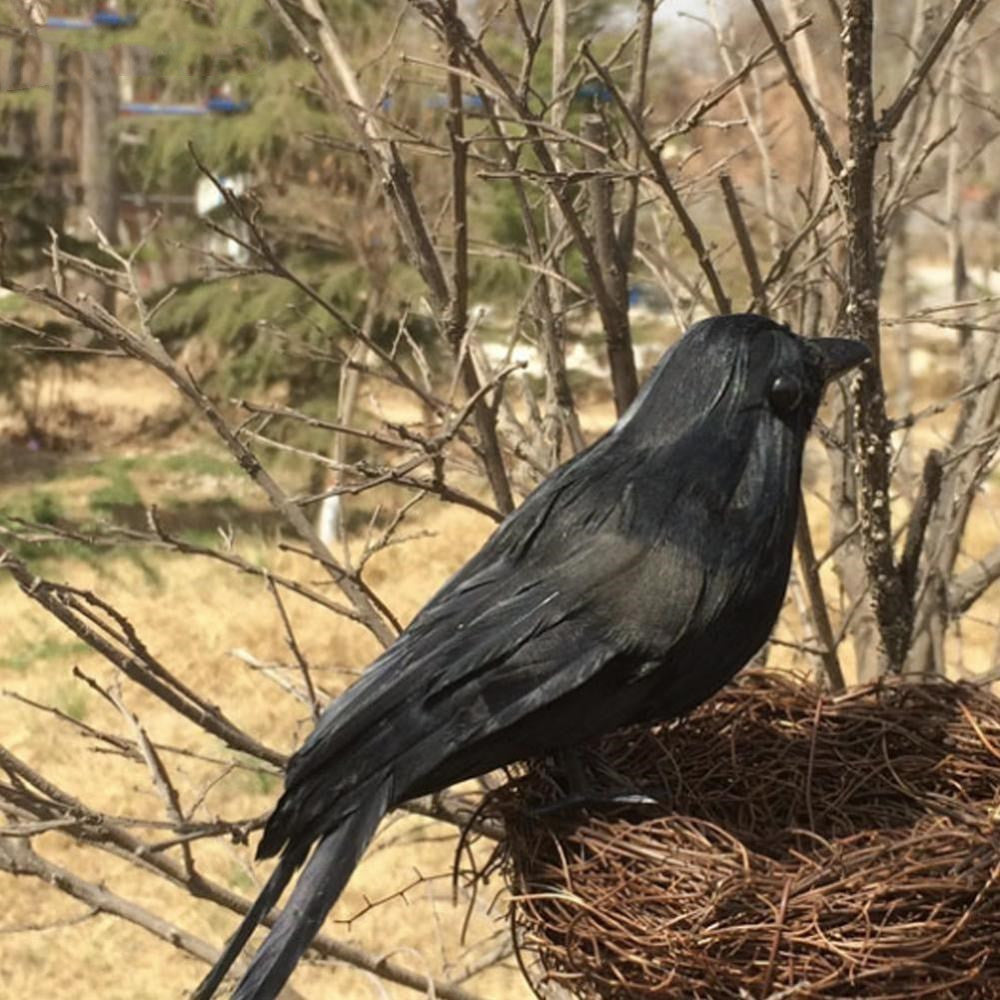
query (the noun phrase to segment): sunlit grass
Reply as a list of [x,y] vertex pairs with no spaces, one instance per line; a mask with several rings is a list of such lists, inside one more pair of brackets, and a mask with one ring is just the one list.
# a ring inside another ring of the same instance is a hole
[[[132,545],[111,549],[64,543],[20,548],[36,572],[97,592],[124,613],[160,661],[260,741],[289,754],[312,727],[308,707],[235,654],[244,650],[261,663],[276,664],[285,681],[299,683],[276,607],[264,583],[212,561]],[[187,430],[182,440],[158,441],[134,453],[96,457],[66,454],[59,463],[0,486],[0,511],[45,524],[139,516],[154,502],[165,528],[207,545],[222,545],[218,529],[235,524],[235,550],[250,561],[305,580],[337,596],[314,564],[276,548],[266,502],[220,448]],[[40,932],[0,936],[0,995],[158,999],[177,998],[199,978],[205,967],[135,927],[105,916]],[[132,730],[114,708],[73,674],[74,666],[105,687],[122,681],[112,667],[0,577],[0,686],[97,728],[128,737]],[[0,730],[5,744],[53,781],[93,807],[112,814],[163,820],[166,811],[143,764],[107,751],[65,721],[0,697]],[[196,751],[219,765],[164,751],[185,810],[202,800],[194,818],[246,818],[267,812],[280,790],[281,778],[224,746],[127,681],[119,694],[159,744]],[[430,500],[419,506],[406,533],[420,536],[377,555],[366,572],[369,583],[405,622],[480,545],[494,526],[484,517]],[[464,907],[453,908],[446,882],[432,881],[384,904],[349,926],[331,921],[326,931],[382,955],[402,948],[398,958],[415,969],[438,972],[459,954]],[[233,931],[236,918],[102,852],[80,849],[55,832],[38,841],[47,856],[217,945]],[[451,870],[455,838],[413,840],[424,822],[405,817],[372,850],[332,915],[340,922],[414,881],[414,869],[430,877]],[[362,628],[290,594],[285,603],[317,686],[333,696],[350,684],[379,649]],[[86,911],[49,886],[0,875],[5,909],[0,928],[59,921]],[[198,869],[235,891],[251,896],[270,868],[252,862],[254,839],[247,846],[221,841],[194,845]],[[375,991],[369,978],[346,968],[302,967],[294,985],[310,996],[335,995],[343,1000],[415,995],[387,984]],[[998,602],[984,601],[962,632],[962,669],[971,674],[986,668],[993,651]],[[529,995],[517,972],[500,968],[468,984],[485,997],[519,1000]],[[989,497],[968,529],[968,550],[980,554],[996,545],[997,523]],[[595,399],[582,416],[589,434],[597,433],[613,420],[609,402]],[[498,916],[485,913],[491,900],[476,903],[469,940],[496,930]],[[352,543],[357,552],[375,498],[350,502],[351,523],[360,525]],[[803,636],[800,614],[791,601],[778,632],[792,641]],[[815,662],[775,646],[770,662],[811,669]],[[825,506],[809,501],[819,549],[826,545]],[[837,608],[837,580],[830,564],[823,571],[832,609]],[[811,476],[823,491],[822,454],[814,442]],[[122,976],[123,956],[142,955]],[[290,483],[301,472],[285,466]]]

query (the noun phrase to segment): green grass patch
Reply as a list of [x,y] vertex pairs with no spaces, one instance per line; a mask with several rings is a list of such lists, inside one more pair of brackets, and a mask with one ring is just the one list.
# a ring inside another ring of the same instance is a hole
[[32,521],[43,524],[55,524],[64,517],[64,513],[61,500],[56,494],[45,490],[32,490],[29,495],[29,516]]
[[64,515],[62,501],[57,493],[32,487],[30,490],[13,495],[0,504],[0,517],[19,518],[42,524],[56,524]]
[[241,867],[234,865],[230,867],[228,880],[230,888],[246,894],[256,891],[256,887],[247,871]]
[[260,768],[260,761],[250,755],[238,752],[229,754],[237,762],[247,766],[236,768],[226,780],[226,785],[235,791],[241,793],[272,795],[276,792],[280,783],[280,777]]
[[96,459],[72,462],[55,473],[60,478],[75,478],[83,476],[97,476],[116,482],[149,474],[162,473],[182,476],[239,477],[244,475],[235,460],[230,458],[221,449],[217,452],[201,447],[183,451],[164,454],[157,452],[128,456],[107,456]]
[[22,642],[0,656],[0,669],[8,669],[22,674],[35,664],[58,659],[67,659],[89,650],[88,646],[80,640],[46,637],[40,640]]
[[116,470],[108,476],[108,480],[106,484],[90,493],[88,500],[89,507],[96,515],[112,515],[123,507],[130,507],[141,506],[143,502],[140,493],[125,470]]
[[68,683],[59,687],[53,699],[54,706],[66,715],[79,722],[84,720],[89,711],[89,697],[85,688],[79,683]]
[[217,477],[242,477],[244,474],[234,459],[200,450],[195,450],[163,456],[158,459],[158,465],[163,471],[178,474]]

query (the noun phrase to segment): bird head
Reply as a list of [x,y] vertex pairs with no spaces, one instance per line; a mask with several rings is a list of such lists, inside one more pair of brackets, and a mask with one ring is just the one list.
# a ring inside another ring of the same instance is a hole
[[661,445],[677,440],[694,426],[711,422],[720,434],[746,424],[752,415],[760,425],[783,424],[796,438],[804,438],[815,416],[826,384],[871,357],[869,350],[859,342],[840,338],[802,338],[774,320],[754,314],[735,314],[710,318],[696,323],[661,359],[628,411],[621,417],[615,432]]
[[703,519],[706,531],[723,531],[734,535],[728,550],[741,560],[753,548],[789,554],[805,443],[826,383],[870,357],[868,350],[857,342],[837,338],[808,339],[765,317],[745,314],[714,317],[695,324],[657,365],[635,401],[606,439],[613,454],[630,455],[635,470],[653,492],[650,509],[676,509],[677,497],[686,496],[689,513],[681,525],[663,521],[662,530],[669,534],[698,536],[692,525]]

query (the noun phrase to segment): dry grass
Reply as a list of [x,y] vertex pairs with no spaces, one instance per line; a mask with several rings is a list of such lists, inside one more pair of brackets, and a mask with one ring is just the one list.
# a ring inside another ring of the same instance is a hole
[[[151,581],[143,570],[120,559],[98,569],[82,563],[62,564],[57,575],[103,593],[128,616],[164,663],[230,713],[239,725],[281,750],[291,753],[309,726],[307,710],[230,654],[240,648],[265,661],[287,660],[275,607],[261,584],[210,564],[163,556],[150,561],[163,582]],[[37,933],[9,933],[14,928],[60,921],[85,911],[83,906],[38,883],[0,875],[5,910],[0,930],[0,996],[175,997],[199,979],[204,967],[136,928],[105,916]],[[456,842],[449,830],[408,816],[390,821],[334,912],[341,921],[365,909],[365,900],[389,896],[415,881],[417,872],[432,879],[366,914],[349,927],[331,925],[330,932],[380,954],[391,952],[409,967],[445,976],[463,953],[458,934],[466,906],[453,907],[448,878]],[[104,730],[126,732],[113,710],[71,676],[73,666],[108,684],[114,672],[92,653],[67,641],[65,634],[4,581],[0,586],[0,629],[7,638],[0,680],[4,688],[58,708]],[[163,810],[142,767],[98,752],[68,727],[7,698],[0,699],[0,730],[11,749],[53,780],[105,812],[161,819]],[[74,848],[67,839],[51,833],[38,842],[47,857],[134,900],[210,942],[219,942],[236,926],[234,915],[200,903],[115,859]],[[488,531],[487,523],[473,516],[435,510],[425,525],[448,533],[416,541],[390,554],[394,606],[411,614]],[[301,646],[316,668],[317,681],[334,694],[375,654],[375,643],[359,630],[304,602],[287,602]],[[279,788],[278,778],[237,770],[212,789],[199,816],[249,817],[270,809]],[[124,692],[129,707],[142,718],[154,740],[232,759],[233,755],[131,685]],[[249,895],[267,868],[250,865],[247,848],[213,843],[197,852],[206,872],[236,891]],[[343,998],[408,995],[401,987],[374,987],[371,977],[342,967],[335,973],[305,969],[294,980],[299,989],[319,995],[333,986]],[[219,768],[169,756],[177,785],[188,804]],[[489,996],[526,996],[516,974],[501,970],[482,976],[470,986]],[[479,905],[470,926],[469,942],[480,941],[498,928]]]
[[[100,593],[126,614],[162,661],[232,716],[236,723],[279,750],[292,752],[310,726],[307,709],[231,654],[244,649],[263,661],[289,661],[277,611],[263,584],[207,561],[146,552],[139,561],[119,556],[91,562],[72,557],[44,567],[51,576]],[[4,912],[0,922],[0,996],[63,996],[155,999],[182,996],[204,973],[205,967],[139,928],[103,915],[76,922],[87,908],[40,882],[0,874]],[[333,920],[344,921],[423,877],[403,898],[390,899],[349,924],[328,924],[328,932],[420,971],[446,978],[487,950],[490,936],[503,929],[481,901],[475,905],[464,948],[459,939],[468,901],[452,904],[450,876],[456,840],[451,829],[411,817],[391,818],[334,911]],[[74,666],[104,684],[115,683],[114,670],[28,601],[7,578],[0,580],[0,687],[112,732],[127,733],[120,716],[71,674]],[[142,766],[98,751],[70,727],[5,696],[0,699],[0,727],[5,745],[55,782],[107,813],[163,819],[162,807]],[[405,621],[487,536],[491,522],[474,514],[427,504],[418,527],[430,534],[384,552],[372,562],[371,581]],[[59,834],[46,834],[35,843],[46,857],[133,900],[215,945],[235,928],[235,915],[202,903],[108,855],[79,849]],[[331,695],[345,688],[377,651],[375,641],[360,629],[307,602],[290,597],[285,600],[303,650],[314,666],[316,681]],[[280,778],[237,769],[211,790],[196,818],[254,816],[270,809],[280,788]],[[158,743],[187,747],[229,761],[233,754],[143,692],[127,684],[122,695]],[[74,458],[64,476],[49,468],[15,482],[0,494],[0,503],[22,495],[37,482],[59,496],[63,510],[76,514],[105,479]],[[415,995],[350,968],[301,967],[293,983],[309,996],[334,990],[343,999]],[[269,868],[252,864],[250,848],[215,843],[198,847],[197,858],[206,874],[248,896]],[[130,479],[147,502],[166,488],[252,497],[240,479],[207,482],[195,473],[176,474],[167,483],[159,466],[140,463],[129,471]],[[170,754],[166,758],[184,802],[190,804],[220,768]],[[490,997],[529,996],[518,972],[501,967],[475,977],[468,987]],[[242,555],[267,555],[275,569],[316,580],[318,576],[293,555],[276,555],[257,535],[238,542]],[[131,391],[117,390],[114,438],[120,442],[121,410],[141,411],[148,380],[140,370],[130,369]],[[101,394],[63,386],[59,401],[77,412],[99,410]],[[157,449],[188,454],[193,444],[188,430]],[[149,456],[149,445],[117,445],[117,455]],[[84,423],[91,429],[101,424],[97,415]],[[158,405],[168,402],[156,394],[145,397]]]
[[[97,591],[125,612],[164,663],[220,705],[246,730],[283,751],[291,752],[310,726],[307,710],[230,653],[244,649],[263,661],[288,661],[276,609],[262,584],[209,562],[146,553],[140,562],[121,557],[89,562],[71,558],[46,568],[51,575]],[[204,966],[131,924],[105,916],[85,918],[82,905],[39,883],[0,875],[4,911],[0,921],[0,996],[144,997],[152,1000],[183,995],[204,973]],[[452,977],[464,958],[459,936],[467,904],[452,905],[449,872],[455,846],[454,832],[413,818],[390,820],[333,913],[341,922],[365,909],[367,900],[391,896],[415,881],[417,870],[426,880],[348,924],[328,924],[328,933],[437,976]],[[104,683],[113,682],[113,670],[20,595],[8,579],[0,580],[0,687],[55,707],[98,727],[122,732],[121,718],[71,674],[74,665]],[[107,812],[160,819],[163,810],[142,767],[97,751],[70,728],[9,698],[0,698],[0,730],[5,744],[52,779]],[[151,410],[163,415],[174,405],[150,376],[137,368],[114,368],[115,397],[103,394],[100,369],[89,370],[85,386],[65,384],[57,403],[91,434],[103,429],[118,458],[125,454],[151,459],[130,467],[129,478],[146,503],[178,488],[188,497],[234,497],[247,504],[253,492],[241,479],[203,471],[169,472],[150,458],[150,444],[127,440],[127,425]],[[431,534],[385,551],[373,563],[369,581],[405,621],[482,542],[492,525],[475,514],[426,502],[413,526]],[[211,943],[219,943],[236,925],[235,915],[197,901],[115,858],[75,848],[66,838],[48,833],[37,842],[47,857],[142,904]],[[287,599],[298,638],[321,686],[332,695],[343,689],[377,651],[371,637],[310,603]],[[26,452],[11,463],[0,503],[41,484],[58,495],[67,511],[82,510],[108,477],[106,469],[50,467]],[[236,769],[209,792],[197,818],[252,816],[270,809],[279,788],[278,778]],[[346,967],[302,966],[293,985],[310,996],[335,994],[343,1000],[414,995]],[[229,760],[234,755],[130,685],[123,696],[158,742],[189,747]],[[197,856],[206,873],[247,896],[268,870],[252,865],[250,848],[217,843],[199,846]],[[960,655],[969,674],[985,668],[996,639],[996,600],[975,610],[985,624],[969,621]],[[478,975],[467,986],[487,997],[519,998],[531,994],[510,964]],[[192,803],[219,768],[172,755],[168,759],[185,803]],[[480,896],[473,909],[467,941],[482,943],[505,930],[501,907],[487,913],[490,900]],[[975,550],[996,545],[997,523],[991,503],[969,533]],[[189,428],[154,446],[158,455],[207,447]],[[295,557],[267,549],[276,569],[318,578]],[[778,633],[792,640],[802,636],[799,614],[790,606]],[[588,412],[586,425],[596,431],[611,422],[606,403]],[[244,555],[264,552],[260,535],[248,534],[238,542]],[[772,660],[802,666],[806,661],[787,650],[778,650]],[[822,537],[822,508],[816,506],[814,520]],[[116,416],[101,416],[110,399]]]

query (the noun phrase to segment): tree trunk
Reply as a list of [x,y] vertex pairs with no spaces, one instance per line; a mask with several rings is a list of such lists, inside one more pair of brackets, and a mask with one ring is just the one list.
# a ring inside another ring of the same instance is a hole
[[[84,219],[91,218],[110,243],[116,244],[119,218],[119,192],[117,172],[117,153],[114,129],[118,108],[117,77],[109,51],[91,51],[83,54],[82,105],[82,135],[80,163],[80,177],[83,194]],[[102,287],[95,295],[106,309],[114,311],[114,289]]]

